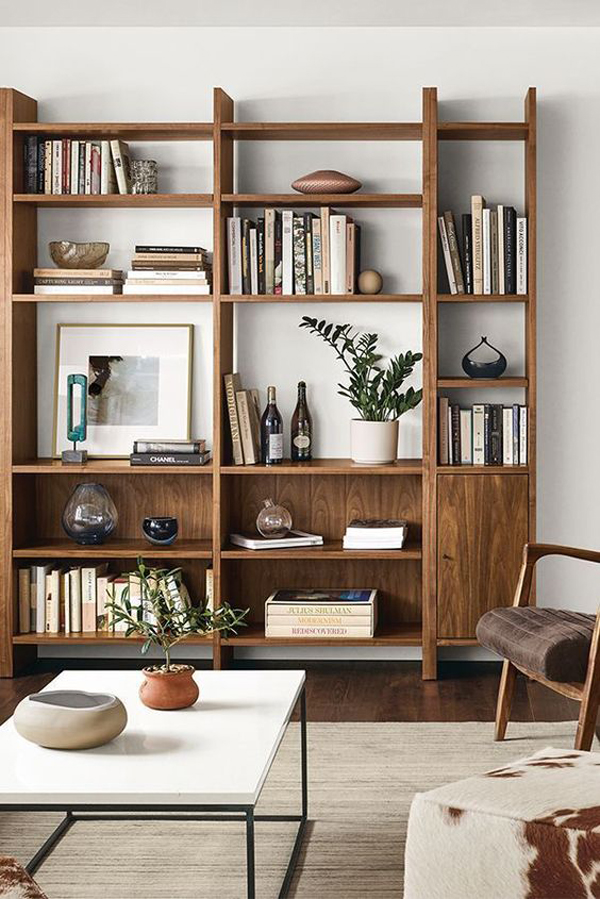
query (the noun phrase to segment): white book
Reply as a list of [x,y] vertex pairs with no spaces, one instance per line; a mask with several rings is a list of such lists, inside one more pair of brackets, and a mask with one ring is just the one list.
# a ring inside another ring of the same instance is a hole
[[473,465],[473,457],[472,442],[473,438],[472,431],[472,411],[469,409],[461,409],[460,414],[461,455],[461,464]]
[[332,214],[330,217],[330,291],[331,295],[344,295],[346,292],[346,232],[347,216],[342,214]]
[[63,572],[59,567],[46,574],[46,633],[60,633],[61,587]]
[[[106,286],[94,285],[90,286],[80,285],[34,285],[34,294],[39,295],[65,294],[82,295],[98,295],[102,294],[109,295],[113,295],[121,293],[121,289],[114,286]],[[151,293],[156,293],[156,290],[152,290]],[[127,292],[138,292],[137,290]],[[185,293],[189,291],[182,291]]]
[[[124,284],[122,290],[122,294],[142,294],[147,295],[162,294],[185,295],[211,295],[211,285],[184,285],[166,284],[162,285]],[[90,293],[95,292],[90,288],[86,288],[84,293]],[[96,292],[109,292],[104,288],[99,288]],[[57,292],[63,292],[62,290]]]
[[485,459],[484,419],[484,404],[475,404],[472,409],[473,413],[473,465],[485,465]]
[[125,273],[128,280],[167,280],[204,281],[211,278],[213,272],[207,271],[195,271],[175,270],[171,271],[158,269],[156,270],[129,270]]
[[338,626],[272,626],[267,622],[265,630],[265,637],[270,637],[328,639],[334,638],[345,639],[353,639],[369,637],[373,637],[373,629],[371,625],[358,627]]
[[85,146],[84,165],[84,191],[86,195],[90,195],[92,192],[92,141],[86,141],[84,145]]
[[512,407],[503,408],[503,429],[502,433],[503,441],[503,465],[510,466],[514,464],[513,451],[513,412]]
[[46,565],[38,565],[32,566],[32,584],[35,584],[36,633],[45,633],[46,629],[46,577],[52,566],[48,564]]
[[293,210],[282,210],[282,295],[292,295],[294,291],[294,281],[293,274],[294,270],[293,259]]
[[458,460],[454,459],[453,447],[452,432],[452,414],[450,406],[448,406],[447,414],[448,430],[448,464],[453,465],[458,464]]
[[69,570],[68,574],[70,582],[70,619],[71,631],[75,633],[80,633],[82,629],[81,581],[81,570],[78,566]]
[[321,256],[322,278],[322,294],[331,294],[330,269],[330,223],[331,211],[330,207],[321,207],[320,215],[321,227]]
[[71,143],[70,181],[70,193],[77,195],[79,189],[78,185],[79,167],[79,152],[80,142],[74,139]]
[[438,216],[438,226],[442,248],[442,251],[451,294],[457,294],[458,292],[450,251],[445,220],[443,216]]
[[29,568],[20,568],[18,574],[18,595],[19,617],[19,633],[29,633],[31,629],[31,573]]
[[375,540],[391,538],[396,539],[406,535],[408,528],[406,523],[401,525],[386,527],[373,527],[347,526],[345,536],[367,541],[368,540]]
[[482,228],[482,215],[485,204],[485,199],[480,195],[473,195],[471,199],[472,233],[473,284],[473,294],[483,294],[483,251]]
[[519,425],[519,464],[524,465],[528,464],[528,410],[526,406],[520,406]]
[[257,228],[253,227],[249,229],[250,259],[250,293],[253,295],[258,295],[258,257],[257,234]]
[[112,156],[110,143],[107,139],[100,142],[100,194],[112,194],[118,192],[116,177]]
[[97,601],[97,578],[105,574],[108,567],[108,563],[103,563],[98,565],[82,567],[81,572],[82,627],[82,632],[96,632]]
[[62,573],[61,578],[61,600],[64,604],[64,630],[65,634],[71,633],[71,587],[70,572],[67,570]]
[[274,621],[281,617],[304,615],[327,617],[331,615],[339,615],[348,620],[352,618],[365,619],[363,623],[367,624],[372,620],[374,611],[376,607],[373,603],[345,603],[341,601],[337,603],[297,602],[293,603],[273,602],[266,601],[265,608],[267,621]]
[[337,627],[341,626],[350,627],[371,627],[372,615],[343,615],[333,611],[328,614],[322,613],[311,614],[306,611],[296,614],[274,614],[273,606],[271,606],[268,613],[267,624],[268,628],[287,626],[332,626]]
[[491,258],[491,209],[484,208],[482,214],[482,239],[483,261],[483,294],[491,294],[492,269]]
[[343,549],[357,551],[388,550],[399,550],[403,548],[404,541],[403,537],[397,540],[384,540],[374,543],[368,543],[350,538],[343,537]]
[[498,205],[497,209],[498,221],[498,263],[499,285],[499,294],[503,295],[506,293],[505,284],[504,257],[504,205]]
[[52,194],[62,194],[62,140],[52,140]]
[[279,539],[259,538],[254,538],[247,535],[235,533],[230,535],[230,542],[247,549],[254,550],[295,548],[307,546],[323,545],[323,536],[311,534],[297,530],[292,530],[287,537]]
[[322,257],[321,218],[315,217],[312,223],[312,239],[313,261],[314,291],[316,296],[323,294],[323,280]]
[[241,242],[241,217],[229,217],[227,221],[228,257],[229,295],[242,295],[242,265]]
[[516,222],[516,265],[517,295],[525,295],[527,292],[527,219],[524,217],[517,217]]
[[264,211],[265,225],[265,290],[266,294],[274,294],[274,289],[275,248],[275,222],[276,218],[275,209],[270,209],[266,208]]

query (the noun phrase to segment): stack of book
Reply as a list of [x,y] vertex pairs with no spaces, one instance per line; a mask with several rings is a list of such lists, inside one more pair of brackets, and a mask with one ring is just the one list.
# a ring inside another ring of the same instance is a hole
[[354,519],[348,524],[343,540],[343,549],[360,550],[401,549],[407,536],[408,526],[406,520],[398,519]]
[[49,294],[80,294],[84,295],[99,294],[121,294],[123,290],[123,274],[121,270],[105,269],[71,269],[49,268],[34,268],[34,294],[40,295]]
[[438,225],[445,268],[451,294],[503,294],[523,295],[527,294],[527,217],[518,216],[514,207],[506,205],[498,205],[496,209],[487,208],[485,199],[480,195],[473,195],[471,199],[471,214],[462,214],[462,242],[459,238],[453,213],[449,211],[438,217]]
[[374,637],[377,621],[377,590],[362,589],[354,590],[279,590],[270,595],[265,604],[265,637],[340,639],[369,638]]
[[132,259],[131,268],[127,273],[123,293],[128,294],[154,294],[207,295],[211,294],[212,268],[207,250],[199,246],[157,246],[137,245]]
[[324,545],[322,536],[296,530],[291,530],[284,537],[269,538],[261,536],[257,533],[250,534],[246,533],[234,533],[230,534],[230,540],[232,544],[251,550],[262,550],[291,549]]
[[206,443],[205,439],[191,440],[141,440],[134,440],[133,451],[130,455],[130,465],[135,466],[200,466],[205,464],[210,460],[211,454],[206,448]]
[[120,140],[101,140],[85,141],[74,138],[47,139],[42,137],[29,136],[24,139],[24,189],[25,193],[44,194],[97,195],[117,193],[126,194],[131,192],[130,155],[128,145]]
[[243,390],[239,373],[229,373],[224,375],[224,387],[230,427],[233,460],[235,465],[256,464],[261,461],[260,432],[260,421],[261,415],[259,393],[256,388]]
[[298,214],[291,210],[264,209],[264,215],[256,222],[238,217],[227,219],[229,290],[231,295],[266,294],[287,295],[354,294],[360,267],[360,228],[349,216],[340,214],[328,207],[322,207],[319,216],[309,212]]
[[438,448],[440,465],[486,465],[501,466],[526,465],[528,457],[528,410],[526,406],[515,404],[509,407],[495,404],[476,404],[469,408],[461,408],[456,404],[450,404],[447,397],[440,397],[438,401]]

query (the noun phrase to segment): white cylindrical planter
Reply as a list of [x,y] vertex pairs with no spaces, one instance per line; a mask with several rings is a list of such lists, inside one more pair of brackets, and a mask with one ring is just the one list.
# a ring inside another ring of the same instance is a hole
[[356,463],[373,465],[391,463],[397,458],[398,436],[398,421],[377,422],[353,419],[351,423],[351,458]]

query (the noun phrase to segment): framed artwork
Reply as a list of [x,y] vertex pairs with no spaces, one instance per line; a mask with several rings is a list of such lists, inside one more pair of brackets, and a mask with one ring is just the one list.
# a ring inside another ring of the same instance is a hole
[[190,439],[191,422],[192,359],[193,325],[189,324],[57,324],[54,411],[53,454],[57,456],[72,446],[67,438],[67,375],[79,373],[87,375],[87,436],[84,446],[90,457],[128,457],[136,439]]

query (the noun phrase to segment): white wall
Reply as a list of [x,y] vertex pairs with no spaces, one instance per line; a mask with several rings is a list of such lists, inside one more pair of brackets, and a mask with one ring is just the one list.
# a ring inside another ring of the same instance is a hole
[[[39,120],[211,120],[213,85],[222,86],[236,100],[238,120],[419,120],[422,85],[438,85],[442,119],[520,119],[526,87],[539,87],[539,539],[597,547],[600,521],[598,382],[600,309],[597,284],[598,145],[600,137],[600,31],[596,29],[251,29],[0,29],[0,81],[39,99]],[[243,333],[238,361],[245,383],[279,385],[283,413],[291,414],[295,381],[304,376],[312,388],[311,400],[319,428],[317,451],[324,455],[347,455],[348,409],[333,388],[339,374],[326,348],[296,328],[303,306],[243,309],[238,320]],[[293,178],[320,166],[348,171],[374,190],[420,191],[420,152],[412,144],[354,144],[250,143],[240,146],[238,188],[285,191]],[[113,265],[124,267],[134,241],[182,241],[194,227],[194,239],[210,241],[210,215],[201,211],[124,211],[60,210],[41,214],[40,259],[47,239],[87,235],[111,240]],[[517,145],[456,143],[441,147],[441,204],[463,212],[471,192],[483,192],[489,202],[508,201],[522,207],[522,148]],[[364,211],[357,216],[364,225],[366,263],[382,270],[390,291],[420,289],[420,214],[415,211]],[[440,316],[443,372],[457,372],[461,355],[484,333],[507,353],[514,372],[523,367],[521,310],[448,309]],[[420,307],[389,308],[375,303],[371,306],[320,307],[322,314],[378,330],[387,352],[420,345]],[[545,563],[539,583],[543,601],[595,612],[599,582],[593,566],[553,559]],[[208,145],[156,146],[164,188],[210,190],[211,171]],[[210,312],[184,305],[167,313],[198,324],[195,427],[209,433]],[[40,451],[49,451],[47,407],[50,396],[54,323],[72,319],[72,308],[56,307],[40,311]],[[414,412],[403,421],[402,453],[413,456],[419,453],[420,417]],[[167,309],[118,306],[110,311],[122,321],[143,315],[149,320],[163,320]],[[92,321],[108,309],[96,306],[76,311]]]

